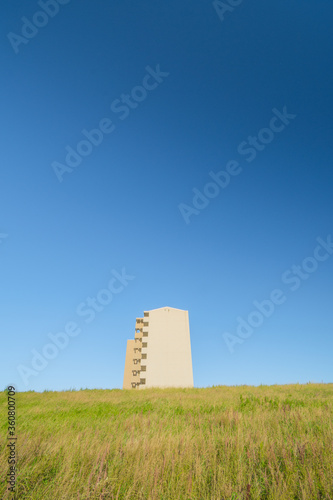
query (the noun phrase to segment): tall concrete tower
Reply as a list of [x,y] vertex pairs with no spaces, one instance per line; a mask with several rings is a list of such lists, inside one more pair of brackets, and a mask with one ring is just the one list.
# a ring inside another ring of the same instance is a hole
[[141,389],[151,387],[193,387],[193,378],[189,323],[188,311],[167,307],[144,312],[143,318],[136,318],[135,339],[127,341],[127,345],[124,376],[123,389]]

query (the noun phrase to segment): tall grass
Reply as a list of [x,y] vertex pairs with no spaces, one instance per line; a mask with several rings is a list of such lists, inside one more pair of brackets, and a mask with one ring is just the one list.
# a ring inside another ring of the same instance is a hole
[[[89,390],[62,392],[22,393],[17,395],[17,443],[19,463],[17,499],[49,500],[73,499],[184,500],[324,499],[333,500],[333,384],[308,384],[302,385],[248,387],[215,387],[204,389],[148,389],[141,391],[101,390]],[[0,464],[1,475],[0,499],[11,498],[6,491],[7,453],[6,395],[0,392],[1,419]]]

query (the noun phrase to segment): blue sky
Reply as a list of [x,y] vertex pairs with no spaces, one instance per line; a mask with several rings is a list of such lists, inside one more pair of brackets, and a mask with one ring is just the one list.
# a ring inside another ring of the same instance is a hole
[[[2,386],[12,383],[20,390],[60,390],[72,388],[121,388],[127,339],[134,336],[135,319],[146,310],[167,306],[189,310],[195,386],[333,381],[332,365],[333,333],[332,292],[333,252],[329,244],[333,235],[332,60],[332,2],[294,2],[245,1],[219,15],[213,3],[194,0],[182,2],[119,2],[63,0],[57,4],[20,1],[3,3],[0,23],[3,76],[0,95],[2,115],[0,253],[1,312],[0,327],[2,344],[0,374]],[[41,356],[51,337],[66,329],[78,334],[67,338],[67,346],[47,351],[51,359],[32,362],[37,351]],[[255,301],[268,301],[278,288],[281,304],[266,305],[268,317],[253,314]],[[234,170],[225,187],[212,187],[210,171],[224,178],[232,162]],[[237,330],[241,317],[246,322],[249,316],[261,326],[249,328],[243,338]],[[75,150],[77,166],[66,162],[67,152]],[[114,292],[105,292],[111,282]],[[104,126],[104,132],[90,132]]]

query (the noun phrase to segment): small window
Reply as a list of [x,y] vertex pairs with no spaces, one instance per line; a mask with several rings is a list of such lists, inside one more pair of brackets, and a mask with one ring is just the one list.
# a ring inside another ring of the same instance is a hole
[[146,385],[146,379],[145,378],[141,378],[140,380],[140,384],[144,385],[145,383]]
[[143,337],[147,337],[148,336],[148,332],[143,332]]
[[142,344],[142,348],[147,348],[147,342],[143,342]]
[[141,366],[141,371],[146,371],[146,366]]
[[144,316],[145,318],[149,317],[149,312],[144,312]]
[[142,354],[142,359],[147,359],[147,354]]

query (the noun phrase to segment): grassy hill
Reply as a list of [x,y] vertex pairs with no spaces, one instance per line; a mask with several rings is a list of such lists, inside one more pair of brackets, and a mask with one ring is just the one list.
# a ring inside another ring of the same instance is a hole
[[[81,499],[175,500],[298,499],[333,499],[333,384],[305,384],[307,385],[218,387],[203,389],[147,389],[142,391],[90,390],[17,394],[17,444],[19,467],[17,498],[42,500]],[[5,476],[8,470],[7,431],[7,401],[5,392],[0,392],[1,415],[0,452],[0,499],[12,498],[6,490]]]

